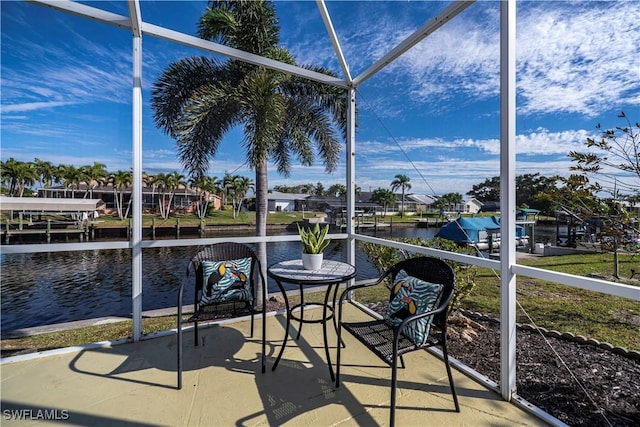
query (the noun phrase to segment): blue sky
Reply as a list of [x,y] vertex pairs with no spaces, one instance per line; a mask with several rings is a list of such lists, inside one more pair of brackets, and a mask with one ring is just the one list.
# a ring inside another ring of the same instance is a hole
[[[358,89],[359,129],[356,138],[356,183],[365,191],[388,186],[399,172],[411,178],[412,192],[423,194],[466,193],[474,185],[499,174],[499,2],[483,1],[475,3]],[[99,160],[110,171],[131,169],[131,32],[24,2],[2,1],[1,70],[1,158],[31,161],[36,157],[57,164],[87,165]],[[624,124],[615,116],[624,110],[633,122],[640,121],[640,2],[554,2],[518,2],[517,63],[517,174],[569,175],[568,151],[583,150],[586,137],[597,136],[596,123],[608,128]],[[447,6],[448,2],[326,2],[352,76],[356,76]],[[176,155],[175,142],[155,128],[149,103],[151,85],[172,61],[202,52],[143,35],[143,100],[144,104],[143,169],[148,173],[183,171]],[[315,2],[280,1],[275,3],[281,27],[281,42],[301,64],[323,65],[341,72]],[[145,21],[195,36],[196,22],[206,6],[206,1],[141,1],[141,15]],[[208,175],[221,177],[227,172],[252,177],[254,173],[245,167],[240,131],[232,131],[211,164]],[[323,182],[324,187],[345,182],[344,169],[328,175],[320,164],[307,168],[294,164],[290,178],[282,177],[270,168],[269,186]],[[127,16],[126,2],[92,2],[88,5]]]

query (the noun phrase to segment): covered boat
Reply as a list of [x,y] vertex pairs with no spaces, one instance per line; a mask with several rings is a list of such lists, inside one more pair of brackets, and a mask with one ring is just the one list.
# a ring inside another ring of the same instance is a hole
[[[490,247],[495,248],[499,247],[500,241],[500,217],[491,216],[489,217],[460,217],[446,224],[436,233],[435,237],[441,237],[455,242],[461,244],[467,244],[476,247],[480,250],[488,250]],[[528,239],[522,226],[516,225],[516,237],[518,245],[527,245]]]

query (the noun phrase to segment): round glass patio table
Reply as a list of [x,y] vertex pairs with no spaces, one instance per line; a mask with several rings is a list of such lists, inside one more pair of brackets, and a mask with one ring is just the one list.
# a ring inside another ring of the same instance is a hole
[[[281,261],[268,268],[268,275],[274,279],[281,292],[285,302],[286,312],[286,322],[285,333],[281,349],[272,368],[274,372],[287,345],[289,330],[292,319],[300,323],[296,340],[300,337],[303,323],[322,323],[325,352],[331,379],[335,381],[334,373],[330,357],[327,332],[327,322],[332,319],[336,328],[334,312],[337,293],[340,284],[352,279],[356,276],[356,269],[352,264],[331,260],[323,260],[321,268],[317,270],[304,270],[301,259]],[[326,287],[324,303],[305,303],[304,298],[304,288]],[[283,283],[295,284],[299,286],[300,298],[300,303],[291,308]],[[321,306],[323,311],[321,318],[317,319],[304,319],[304,309],[311,306]],[[333,290],[333,298],[329,300]]]

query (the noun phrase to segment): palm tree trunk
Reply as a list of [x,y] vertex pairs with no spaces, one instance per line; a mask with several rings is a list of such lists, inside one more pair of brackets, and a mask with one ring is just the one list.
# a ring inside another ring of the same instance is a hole
[[[256,236],[267,236],[267,231],[268,197],[268,190],[267,167],[266,158],[256,168],[256,232]],[[267,247],[266,242],[259,242],[257,245],[257,252],[261,264],[263,277],[267,277],[266,271],[267,267]],[[262,304],[261,298],[262,294],[260,288],[256,298],[258,306]]]
[[120,220],[123,220],[124,218],[123,213],[123,207],[124,209],[123,203],[124,197],[123,199],[124,194],[124,190],[122,188],[118,193],[119,202],[118,205],[118,212]]
[[172,190],[169,194],[169,199],[166,211],[165,213],[166,215],[165,219],[168,219],[171,209],[171,204],[172,206],[174,193]]
[[165,219],[165,204],[166,202],[164,189],[159,195],[158,201],[159,209],[160,214],[161,218]]
[[241,209],[242,203],[243,198],[240,198],[237,205],[237,210],[235,215],[234,213],[234,218],[237,218],[239,215]]
[[127,206],[127,208],[125,212],[124,217],[127,218],[129,214],[132,202],[133,196],[133,194],[129,199]]

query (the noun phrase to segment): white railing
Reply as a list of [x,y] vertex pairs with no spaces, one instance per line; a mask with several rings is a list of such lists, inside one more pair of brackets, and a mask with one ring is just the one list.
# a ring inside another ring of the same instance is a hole
[[[602,279],[579,276],[522,265],[517,263],[511,266],[513,273],[521,276],[538,279],[619,297],[640,301],[640,287],[613,282]],[[424,247],[360,234],[352,234],[355,240],[381,245],[437,257],[463,263],[500,271],[500,261]],[[66,243],[0,245],[0,253],[7,254],[36,253],[95,250],[130,249],[132,244],[128,241],[115,241],[111,242],[88,242]],[[141,244],[142,248],[181,247],[208,245],[220,242],[231,241],[243,243],[300,241],[298,234],[270,236],[259,237],[255,236],[161,240],[143,240]],[[339,233],[329,235],[332,240],[344,240],[349,238],[349,234]]]

